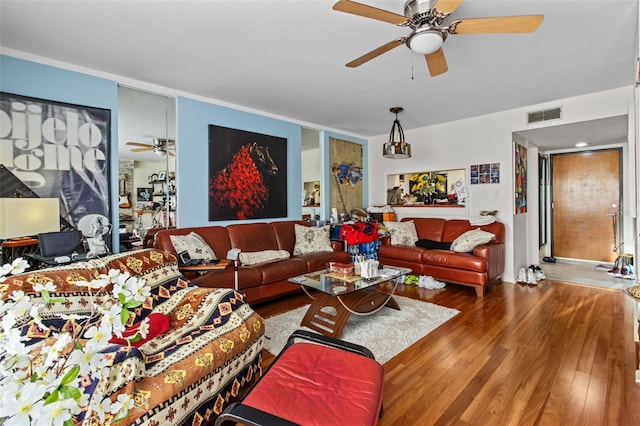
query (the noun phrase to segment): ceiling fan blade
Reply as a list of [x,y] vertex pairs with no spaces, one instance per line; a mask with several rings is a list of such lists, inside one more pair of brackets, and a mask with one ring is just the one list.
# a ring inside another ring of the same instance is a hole
[[127,142],[126,145],[135,146],[148,147],[152,147],[152,145],[144,143],[132,142]]
[[350,62],[345,65],[348,67],[357,67],[371,60],[404,43],[406,38],[399,38],[383,45],[373,50]]
[[352,14],[377,20],[397,25],[403,25],[408,21],[405,16],[370,6],[347,0],[341,0],[334,4],[333,8],[334,10]]
[[435,4],[435,9],[442,14],[447,15],[453,12],[462,4],[464,0],[440,0]]
[[526,15],[524,16],[490,17],[488,18],[473,18],[456,21],[449,26],[449,33],[454,34],[500,33],[530,33],[536,30],[543,21],[544,15]]
[[442,74],[448,71],[448,68],[442,47],[433,53],[425,55],[425,59],[429,70],[430,75],[434,77],[438,75]]
[[132,152],[139,152],[152,151],[153,149],[153,147],[147,147],[143,148],[133,148],[129,150]]

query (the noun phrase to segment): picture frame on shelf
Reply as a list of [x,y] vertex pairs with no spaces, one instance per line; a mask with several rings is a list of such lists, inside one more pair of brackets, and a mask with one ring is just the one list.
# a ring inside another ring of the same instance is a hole
[[157,180],[160,181],[165,181],[166,179],[166,173],[165,171],[161,171],[157,173],[159,174],[158,175]]
[[152,196],[152,188],[148,187],[140,187],[142,188],[137,188],[137,200],[143,202],[147,202],[151,200]]

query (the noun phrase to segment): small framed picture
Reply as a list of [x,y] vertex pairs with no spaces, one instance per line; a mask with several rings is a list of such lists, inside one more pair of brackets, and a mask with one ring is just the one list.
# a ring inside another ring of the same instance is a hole
[[150,201],[152,197],[152,188],[137,188],[137,201],[143,202]]
[[165,181],[166,179],[166,172],[164,171],[160,171],[159,173],[158,171],[158,176],[157,180],[161,181]]

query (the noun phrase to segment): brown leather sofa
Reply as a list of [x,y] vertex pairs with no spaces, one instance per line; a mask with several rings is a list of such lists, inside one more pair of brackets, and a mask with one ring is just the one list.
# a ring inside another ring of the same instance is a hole
[[[218,259],[226,259],[227,253],[231,248],[237,248],[245,252],[257,252],[267,250],[285,250],[292,254],[295,246],[295,224],[310,226],[309,222],[299,221],[266,222],[233,224],[224,226],[214,226],[182,228],[163,230],[156,233],[154,246],[161,250],[176,254],[170,235],[186,235],[193,231],[199,234],[212,248]],[[342,241],[330,241],[334,251],[318,252],[292,256],[287,259],[247,266],[239,265],[238,272],[239,290],[245,294],[249,303],[254,304],[299,291],[302,287],[287,281],[292,277],[325,268],[328,261],[349,262],[349,254],[345,251]],[[201,287],[220,287],[233,288],[235,280],[234,269],[232,265],[224,269],[210,271],[200,275],[185,273],[191,282]]]
[[491,283],[500,279],[504,271],[505,257],[504,234],[504,224],[497,221],[487,225],[478,226],[471,225],[469,220],[432,218],[409,218],[402,218],[402,221],[413,220],[419,239],[426,239],[441,242],[452,242],[459,236],[468,231],[478,228],[496,235],[494,241],[487,244],[476,246],[471,253],[460,253],[443,249],[427,249],[415,246],[399,245],[391,245],[390,236],[383,237],[378,252],[380,262],[385,265],[390,265],[411,268],[414,273],[420,275],[429,275],[440,281],[470,286],[474,288],[478,297],[483,297],[487,286]]

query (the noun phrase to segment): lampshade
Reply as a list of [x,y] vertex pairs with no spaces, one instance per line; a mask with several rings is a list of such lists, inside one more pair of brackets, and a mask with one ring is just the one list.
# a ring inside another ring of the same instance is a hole
[[34,236],[40,233],[49,232],[60,231],[59,200],[56,198],[0,198],[0,240],[8,239],[17,237]]
[[396,116],[391,129],[388,142],[383,145],[383,155],[385,158],[396,159],[405,159],[411,157],[411,145],[405,142],[404,133],[397,116],[399,112],[403,111],[403,107],[394,107],[389,110],[396,115]]
[[444,41],[440,31],[426,29],[424,30],[418,30],[412,34],[406,42],[411,50],[419,54],[425,55],[433,53],[442,47]]

